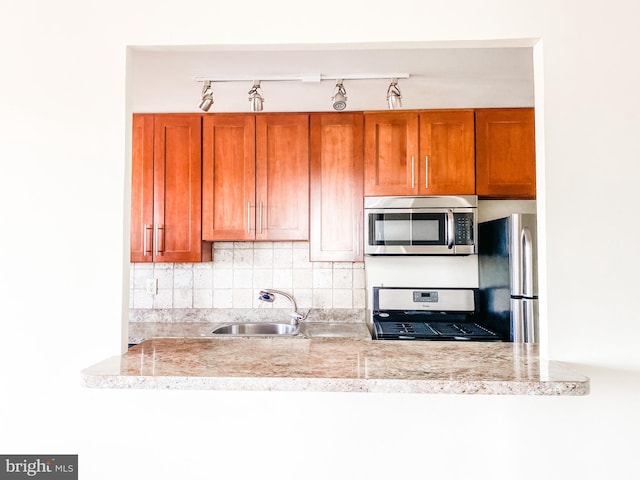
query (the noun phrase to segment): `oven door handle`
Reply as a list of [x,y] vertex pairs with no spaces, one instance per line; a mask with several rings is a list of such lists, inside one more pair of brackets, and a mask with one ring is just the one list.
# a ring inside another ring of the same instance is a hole
[[448,249],[453,249],[454,245],[455,236],[454,227],[454,214],[452,209],[447,209],[447,243]]

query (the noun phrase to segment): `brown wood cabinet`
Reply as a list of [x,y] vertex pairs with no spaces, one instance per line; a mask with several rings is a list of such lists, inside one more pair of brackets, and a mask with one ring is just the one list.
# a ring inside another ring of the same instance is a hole
[[310,171],[311,175],[310,190],[310,261],[363,261],[363,232],[362,228],[363,216],[363,146],[364,118],[362,113],[320,113],[310,115],[310,142],[311,148]]
[[131,238],[131,262],[192,262],[209,261],[211,257],[211,245],[202,242],[201,229],[201,115],[169,114],[135,114],[133,120]]
[[475,191],[474,110],[435,110],[422,112],[419,117],[420,131],[420,153],[417,171],[418,179],[418,195],[473,195]]
[[203,120],[203,237],[208,240],[307,240],[309,236],[309,146],[309,116],[305,114],[283,114],[235,115],[217,114],[205,116]]
[[203,117],[203,238],[210,240],[253,240],[255,236],[254,208],[255,204],[255,116],[242,114],[216,114]]
[[434,111],[365,113],[365,195],[416,195],[475,194],[474,135],[474,119],[473,110],[432,110]]
[[385,112],[381,113],[364,113],[364,154],[365,176],[364,191],[366,195],[415,195],[418,191],[416,179],[416,159],[419,155],[418,146],[419,139],[418,134],[419,117],[417,113],[411,112]]
[[492,198],[535,199],[536,195],[534,112],[533,108],[516,108],[512,109],[476,109],[476,193],[481,198]]

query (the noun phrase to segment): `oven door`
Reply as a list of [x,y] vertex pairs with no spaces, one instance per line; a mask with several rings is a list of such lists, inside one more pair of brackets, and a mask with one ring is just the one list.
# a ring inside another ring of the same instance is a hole
[[452,210],[448,209],[367,209],[365,223],[365,253],[370,255],[451,254],[455,253],[454,219]]

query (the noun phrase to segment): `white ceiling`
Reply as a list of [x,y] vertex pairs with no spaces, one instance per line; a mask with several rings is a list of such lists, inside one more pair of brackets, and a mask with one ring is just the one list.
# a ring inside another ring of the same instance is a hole
[[[531,107],[534,103],[532,46],[448,47],[347,45],[341,46],[130,47],[130,93],[133,112],[196,112],[202,86],[195,77],[244,76],[260,80],[260,76],[409,73],[410,78],[399,81],[404,109],[504,107]],[[325,80],[319,82],[283,81],[261,82],[265,99],[264,111],[332,111],[330,99],[336,82]],[[385,99],[389,80],[344,80],[347,93],[347,110],[387,110]],[[210,112],[246,112],[250,109],[247,97],[252,81],[213,83],[215,102]]]

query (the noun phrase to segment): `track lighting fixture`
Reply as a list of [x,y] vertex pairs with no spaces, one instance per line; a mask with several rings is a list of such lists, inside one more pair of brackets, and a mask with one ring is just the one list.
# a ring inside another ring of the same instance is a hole
[[398,80],[397,78],[393,78],[390,83],[389,87],[388,87],[386,99],[390,110],[394,110],[397,109],[402,108],[402,98],[401,93],[398,86],[397,87]]
[[346,100],[347,102],[346,91],[342,83],[343,79],[338,79],[335,87],[334,92],[332,99],[332,105],[334,110],[341,111],[346,108]]
[[212,84],[216,82],[253,82],[252,87],[248,92],[248,97],[251,112],[259,112],[263,110],[264,98],[261,88],[261,82],[301,82],[305,84],[318,83],[329,80],[336,82],[331,100],[333,109],[340,112],[347,107],[347,97],[346,90],[343,84],[344,80],[352,81],[381,79],[390,80],[386,98],[390,110],[402,108],[401,93],[398,87],[398,79],[409,79],[411,74],[398,72],[382,73],[331,73],[327,74],[313,73],[307,73],[298,75],[288,74],[254,74],[246,75],[194,77],[194,81],[203,83],[201,98],[198,108],[206,113],[214,104]]
[[214,102],[213,97],[213,93],[211,83],[211,81],[205,81],[203,85],[201,96],[201,100],[198,106],[203,112],[208,112]]
[[263,110],[263,105],[264,99],[260,85],[260,81],[255,81],[251,89],[248,93],[249,94],[250,110],[253,112],[258,112]]

